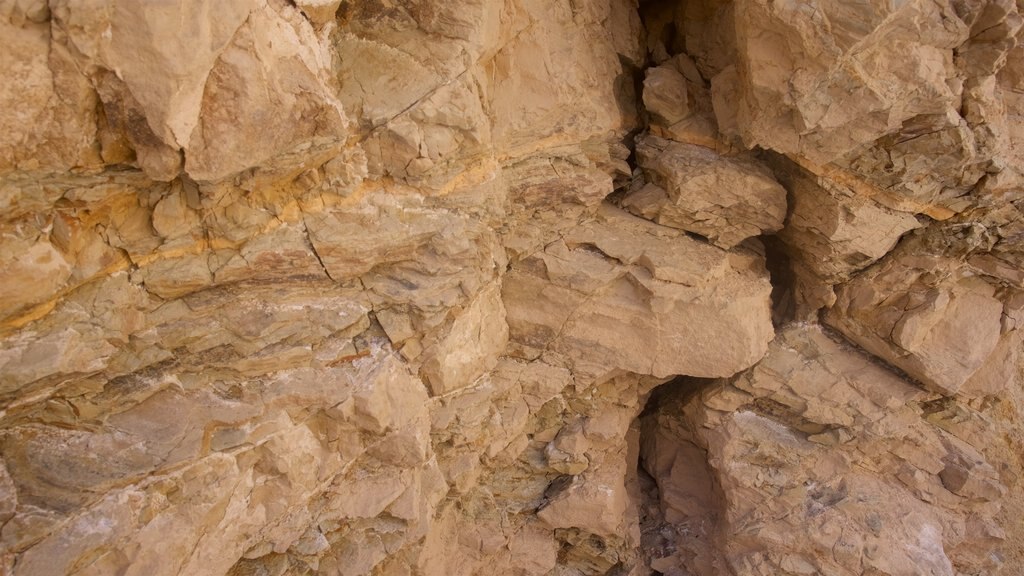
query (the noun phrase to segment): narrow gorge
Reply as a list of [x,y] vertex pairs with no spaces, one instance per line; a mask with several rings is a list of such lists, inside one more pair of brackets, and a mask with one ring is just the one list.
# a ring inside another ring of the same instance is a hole
[[1024,574],[1024,46],[1024,0],[0,0],[0,574],[15,576],[971,576]]

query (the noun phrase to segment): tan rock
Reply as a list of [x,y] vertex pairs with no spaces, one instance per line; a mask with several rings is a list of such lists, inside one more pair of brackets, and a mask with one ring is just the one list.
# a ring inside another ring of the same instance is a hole
[[[559,0],[132,2],[121,0],[0,0],[0,531],[0,574],[418,575],[777,574],[1007,574],[1024,565],[1021,336],[1024,325],[1022,194],[1024,53],[1017,45],[1023,20],[1013,0],[884,3]],[[820,309],[840,334],[818,327]]]
[[780,161],[777,166],[791,198],[790,214],[785,229],[780,232],[779,237],[798,254],[803,263],[826,281],[834,282],[848,278],[851,273],[864,268],[892,250],[901,236],[910,230],[920,227],[920,223],[912,215],[891,210],[842,186],[838,186],[824,178],[818,178],[796,166]]
[[689,115],[686,80],[674,66],[664,65],[657,67],[649,68],[645,73],[643,92],[643,103],[646,110],[668,125],[674,124],[684,119]]
[[[339,103],[327,87],[325,55],[321,51],[306,23],[290,9],[274,10],[270,6],[252,12],[219,54],[209,70],[202,98],[202,113],[196,117],[194,127],[187,138],[175,135],[186,149],[185,169],[195,180],[217,180],[313,142],[342,140],[347,134],[347,119]],[[236,91],[238,85],[264,86],[262,90]]]
[[[867,356],[836,343],[815,327],[793,327],[784,331],[760,364],[730,382],[708,390],[703,403],[680,396],[648,416],[649,437],[643,463],[656,473],[665,520],[671,525],[687,526],[699,519],[712,522],[700,538],[680,530],[676,542],[688,563],[674,565],[678,568],[724,566],[742,575],[777,569],[793,573],[827,573],[853,561],[887,574],[910,574],[924,566],[936,574],[954,574],[953,565],[984,570],[974,549],[993,549],[999,541],[980,533],[966,533],[957,528],[975,514],[993,514],[944,495],[949,487],[967,492],[978,501],[999,502],[1003,489],[987,461],[975,449],[920,417],[914,406],[928,396],[872,362]],[[751,394],[746,404],[731,412],[708,411],[706,400],[737,387]],[[816,425],[846,431],[842,441],[825,446],[816,445],[806,433]],[[676,467],[679,452],[695,454],[700,463],[700,448],[706,449],[709,469]],[[720,530],[737,530],[735,523],[756,515],[759,525],[723,537]],[[900,475],[879,476],[873,470],[914,470],[912,481]],[[772,462],[770,474],[754,462]]]
[[[653,225],[606,205],[595,222],[571,230],[563,243],[556,243],[507,274],[502,288],[512,340],[538,355],[547,350],[566,356],[579,373],[599,376],[615,368],[662,377],[674,374],[720,376],[738,371],[759,359],[773,334],[768,313],[770,289],[757,255],[741,252],[729,253],[693,240],[675,230]],[[714,285],[715,292],[704,291]],[[728,295],[721,289],[730,286]]]
[[657,188],[646,187],[624,199],[623,206],[632,212],[661,224],[700,234],[718,246],[728,249],[750,237],[779,230],[786,215],[786,192],[767,169],[751,157],[724,157],[703,147],[679,143],[648,136],[637,143],[638,160],[648,178]]
[[51,14],[46,2],[6,2],[0,12],[0,32],[4,39],[4,49],[0,61],[0,72],[5,80],[0,91],[0,105],[10,112],[0,116],[0,174],[15,170],[34,171],[57,171],[100,164],[95,146],[97,94],[75,68],[69,52],[54,36],[47,21]]
[[[947,77],[954,75],[951,49],[969,38],[969,26],[957,17],[943,18],[943,14],[952,14],[950,5],[915,2],[873,11],[849,13],[826,3],[816,4],[814,12],[752,0],[734,7],[739,63],[737,85],[720,87],[739,91],[737,127],[746,142],[826,163],[899,127],[900,123],[917,115],[944,113],[957,103],[958,87],[947,84]],[[886,78],[889,83],[885,89],[877,88],[866,78]],[[903,59],[887,57],[894,51],[904,54]]]
[[958,276],[957,264],[941,258],[917,257],[907,254],[895,258],[859,277],[839,291],[836,306],[829,312],[828,321],[861,346],[899,367],[931,389],[944,394],[956,394],[964,383],[980,368],[999,342],[1002,304],[994,298],[994,288],[978,278]]
[[342,0],[301,0],[295,3],[302,11],[314,24],[321,25],[333,20]]
[[436,344],[425,351],[426,358],[422,370],[431,387],[433,394],[440,395],[465,387],[478,377],[493,368],[508,339],[508,330],[505,320],[505,311],[499,288],[493,285],[482,291],[477,297],[455,321],[450,331]]

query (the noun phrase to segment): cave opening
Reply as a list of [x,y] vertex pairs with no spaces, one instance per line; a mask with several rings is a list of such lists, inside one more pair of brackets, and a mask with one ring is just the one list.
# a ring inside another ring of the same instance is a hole
[[636,479],[636,490],[640,523],[640,553],[642,561],[652,576],[697,576],[716,573],[722,568],[716,545],[718,531],[724,500],[708,460],[708,453],[697,432],[703,391],[715,384],[717,380],[678,376],[654,389],[637,419],[640,440]]

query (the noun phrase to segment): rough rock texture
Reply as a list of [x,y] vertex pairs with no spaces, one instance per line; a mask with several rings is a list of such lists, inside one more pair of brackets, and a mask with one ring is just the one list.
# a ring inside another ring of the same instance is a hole
[[0,573],[17,576],[98,575],[648,576],[845,574],[963,576],[1024,573],[1024,180],[1024,48],[1017,45],[1024,19],[1011,0],[909,0],[897,3],[743,0],[228,0],[0,0]]
[[814,326],[793,326],[783,331],[759,365],[731,380],[714,382],[698,393],[664,400],[658,413],[644,418],[643,466],[658,482],[663,513],[661,531],[676,536],[652,551],[660,566],[687,567],[697,573],[841,574],[857,566],[856,573],[925,574],[991,573],[1001,562],[992,549],[1006,535],[1000,527],[1000,503],[1008,491],[987,455],[1012,449],[1012,444],[993,436],[991,444],[979,444],[972,420],[985,418],[970,408],[919,389],[874,362],[863,353],[839,343]]
[[728,250],[748,238],[777,231],[782,227],[786,214],[786,191],[775,179],[768,169],[749,156],[723,157],[705,147],[664,140],[649,136],[637,142],[636,152],[639,164],[650,183],[625,199],[623,205],[632,212],[663,225],[678,228],[704,236],[716,245]]

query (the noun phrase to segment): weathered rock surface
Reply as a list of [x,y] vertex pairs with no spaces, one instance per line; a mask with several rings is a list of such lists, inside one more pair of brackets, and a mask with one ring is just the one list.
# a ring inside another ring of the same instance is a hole
[[[1001,561],[993,551],[1005,536],[998,527],[1001,501],[1008,491],[997,469],[1004,457],[986,456],[997,451],[941,414],[943,403],[813,327],[793,327],[783,332],[761,364],[733,380],[713,383],[699,394],[663,401],[663,410],[645,420],[644,466],[658,482],[665,525],[675,531],[677,552],[660,563],[704,573],[760,574],[765,573],[842,573],[851,566],[886,574],[937,574],[982,573],[995,569]],[[961,416],[968,421],[982,416],[963,406]]]
[[139,575],[587,576],[836,574],[981,576],[1024,573],[1024,216],[1024,97],[1021,9],[1011,0],[876,3],[679,0],[302,0],[135,2],[124,0],[0,0],[0,574]]
[[747,238],[777,231],[782,227],[786,214],[786,191],[775,179],[769,170],[750,156],[724,157],[704,147],[669,141],[649,136],[637,143],[638,161],[650,184],[624,199],[623,204],[631,212],[661,224],[699,234],[718,246],[728,250]]
[[727,252],[692,239],[681,232],[651,224],[605,204],[595,220],[573,229],[538,253],[521,261],[504,277],[503,291],[512,341],[523,348],[521,354],[530,359],[551,354],[568,363],[577,374],[599,377],[619,369],[663,378],[678,373],[709,378],[733,374],[756,362],[764,353],[773,333],[770,317],[770,286],[761,256],[747,251]]

